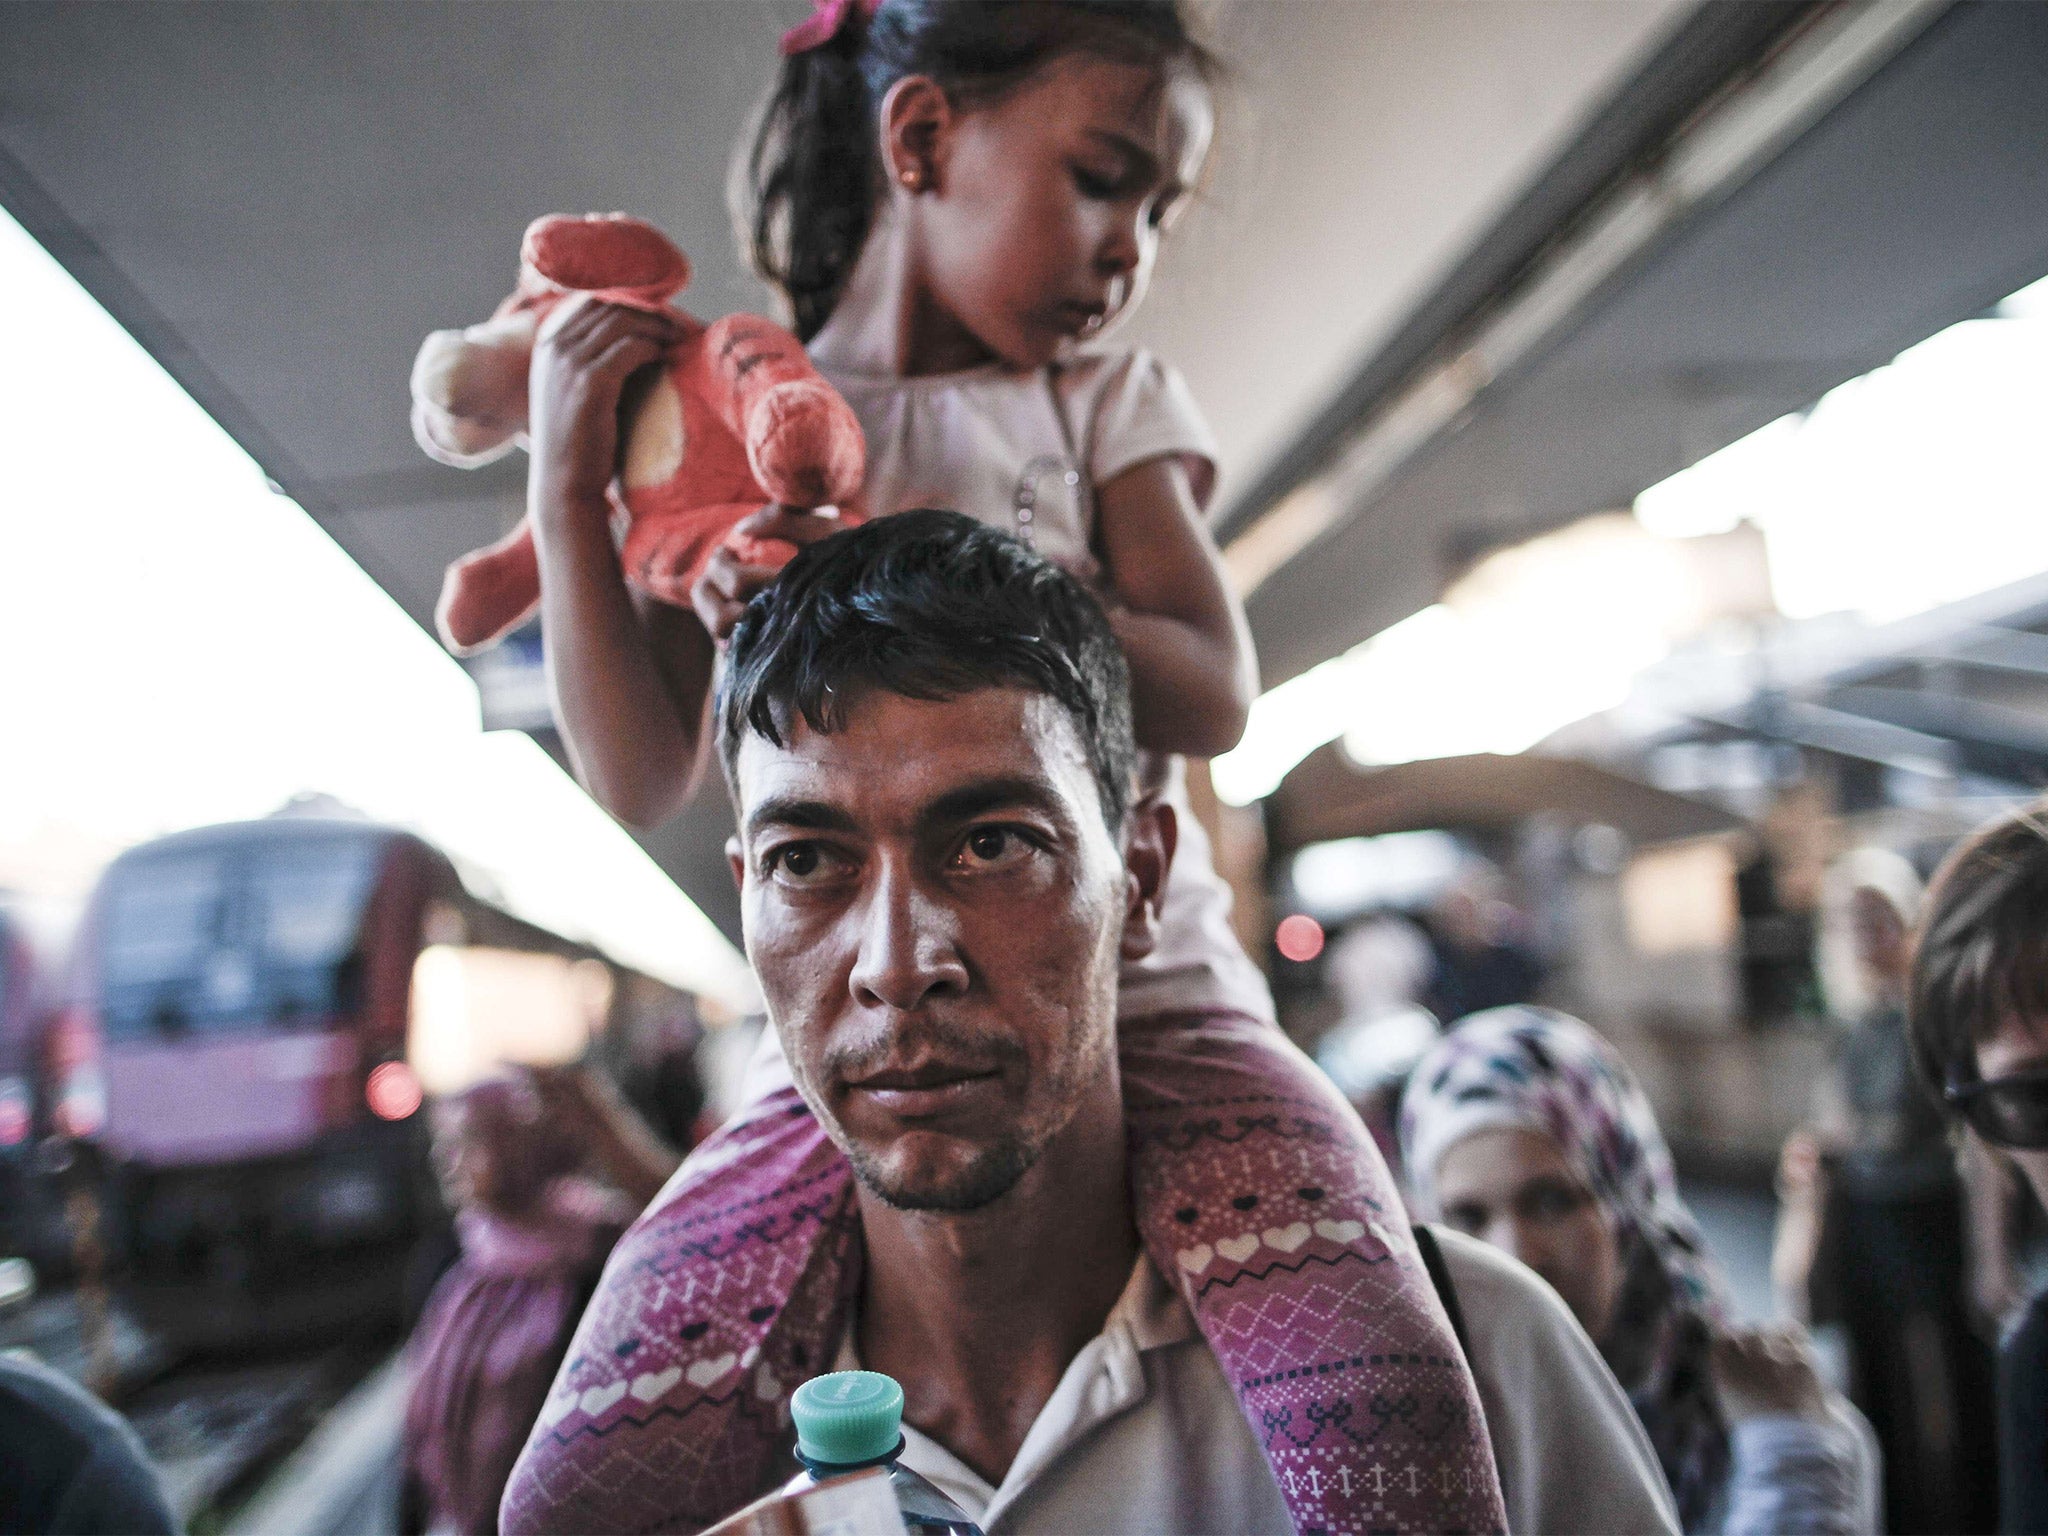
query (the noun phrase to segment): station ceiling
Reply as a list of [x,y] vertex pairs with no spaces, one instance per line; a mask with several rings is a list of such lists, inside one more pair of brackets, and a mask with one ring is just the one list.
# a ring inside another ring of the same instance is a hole
[[[707,316],[771,302],[738,262],[722,199],[728,150],[771,73],[777,38],[804,5],[687,0],[467,4],[453,1],[108,5],[19,0],[0,7],[0,200],[406,610],[427,625],[444,563],[499,534],[520,510],[522,461],[468,474],[425,461],[407,431],[406,374],[424,332],[484,316],[510,284],[523,225],[543,211],[624,208],[675,233],[697,268],[686,302]],[[1273,459],[1460,251],[1471,245],[1689,11],[1693,0],[1571,0],[1443,6],[1431,0],[1225,0],[1213,20],[1236,74],[1214,187],[1177,237],[1142,322],[1143,337],[1186,370],[1223,443],[1226,497]],[[738,915],[720,850],[728,821],[716,796],[643,841],[708,913],[734,934]]]
[[[2048,273],[2048,4],[1921,6],[1811,7],[1801,21],[1819,29],[1890,24],[1896,50],[1726,197],[1706,202],[1626,261],[1367,494],[1346,499],[1330,532],[1305,546],[1253,593],[1248,604],[1268,684],[1283,680],[1426,606],[1476,556],[1603,508],[1626,507],[1639,491],[1755,429]],[[1297,442],[1294,456],[1232,508],[1230,534],[1316,474],[1401,388],[1468,345],[1517,274],[1500,273],[1494,290],[1474,286],[1456,304],[1419,306],[1422,334],[1394,338]],[[1671,141],[1650,140],[1609,160],[1615,180],[1652,182]],[[1771,6],[1697,12],[1690,30],[1740,47],[1727,22],[1771,15]],[[1580,141],[1581,160],[1605,155],[1596,123]],[[1531,245],[1568,228],[1572,215],[1560,209]],[[1552,175],[1566,181],[1580,169],[1569,154]],[[1724,91],[1738,92],[1751,65],[1737,66]],[[1466,265],[1482,271],[1492,256],[1483,244]],[[1617,118],[1639,105],[1624,96]]]
[[[0,6],[0,199],[363,567],[424,624],[446,560],[499,534],[520,507],[520,461],[465,475],[425,461],[406,430],[406,370],[424,331],[483,316],[510,283],[520,228],[538,211],[626,208],[675,232],[698,269],[687,302],[706,315],[769,304],[736,260],[721,198],[728,151],[801,4],[670,3],[16,4]],[[1426,604],[1479,548],[1626,501],[1644,485],[2048,270],[2048,6],[1934,5],[1895,56],[1729,199],[1699,212],[1555,323],[1529,358],[1255,592],[1250,603],[1269,683],[1288,676]],[[1616,135],[1616,124],[1749,68],[1777,34],[1832,6],[1700,6],[1693,0],[1585,0],[1558,4],[1223,0],[1214,27],[1237,72],[1214,188],[1175,241],[1137,333],[1184,369],[1223,443],[1223,525],[1241,534],[1299,484],[1513,279],[1485,261],[1512,242],[1532,259],[1647,142]],[[724,806],[707,802],[644,841],[728,933],[738,924],[722,857]]]

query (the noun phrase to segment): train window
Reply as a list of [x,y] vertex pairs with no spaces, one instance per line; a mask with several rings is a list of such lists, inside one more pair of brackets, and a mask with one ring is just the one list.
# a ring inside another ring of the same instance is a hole
[[138,860],[121,871],[108,897],[103,983],[106,1025],[116,1036],[269,1027],[284,1029],[323,1027],[351,1008],[350,963],[380,863],[378,845],[358,839],[320,838],[229,853],[193,853]]
[[274,852],[254,861],[250,879],[262,913],[264,958],[268,964],[282,967],[338,965],[354,947],[379,866],[380,848],[372,843],[332,840]]
[[188,980],[199,975],[215,945],[222,916],[225,880],[224,860],[217,855],[190,855],[141,860],[122,869],[108,901],[104,947],[104,979],[109,988]]

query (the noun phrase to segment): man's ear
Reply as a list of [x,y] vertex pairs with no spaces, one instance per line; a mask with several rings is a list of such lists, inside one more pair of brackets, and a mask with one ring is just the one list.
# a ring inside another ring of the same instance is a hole
[[735,835],[728,838],[725,845],[725,852],[736,887],[744,891],[745,879],[745,858],[739,838]]
[[877,115],[884,171],[893,187],[914,192],[939,190],[957,114],[942,87],[929,76],[911,75],[898,80],[886,93]]
[[1153,952],[1160,932],[1159,916],[1171,864],[1178,842],[1177,811],[1160,796],[1142,796],[1128,813],[1124,839],[1126,894],[1126,918],[1119,955],[1126,961],[1138,960]]

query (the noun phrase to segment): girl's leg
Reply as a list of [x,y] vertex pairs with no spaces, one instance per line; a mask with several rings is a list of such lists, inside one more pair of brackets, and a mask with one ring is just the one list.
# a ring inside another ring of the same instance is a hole
[[1412,1238],[1398,1195],[1370,1133],[1325,1077],[1270,1024],[1237,1014],[1211,1013],[1120,1021],[1120,1047],[1139,1232],[1155,1264],[1182,1290],[1263,1446],[1299,1531],[1503,1531],[1507,1523],[1476,1385]]

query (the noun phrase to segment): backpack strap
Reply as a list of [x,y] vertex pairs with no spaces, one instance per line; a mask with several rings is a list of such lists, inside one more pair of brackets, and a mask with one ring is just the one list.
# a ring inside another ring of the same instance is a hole
[[1429,1225],[1417,1223],[1411,1230],[1426,1269],[1442,1303],[1460,1347],[1469,1353],[1469,1343],[1464,1316],[1437,1238]]

